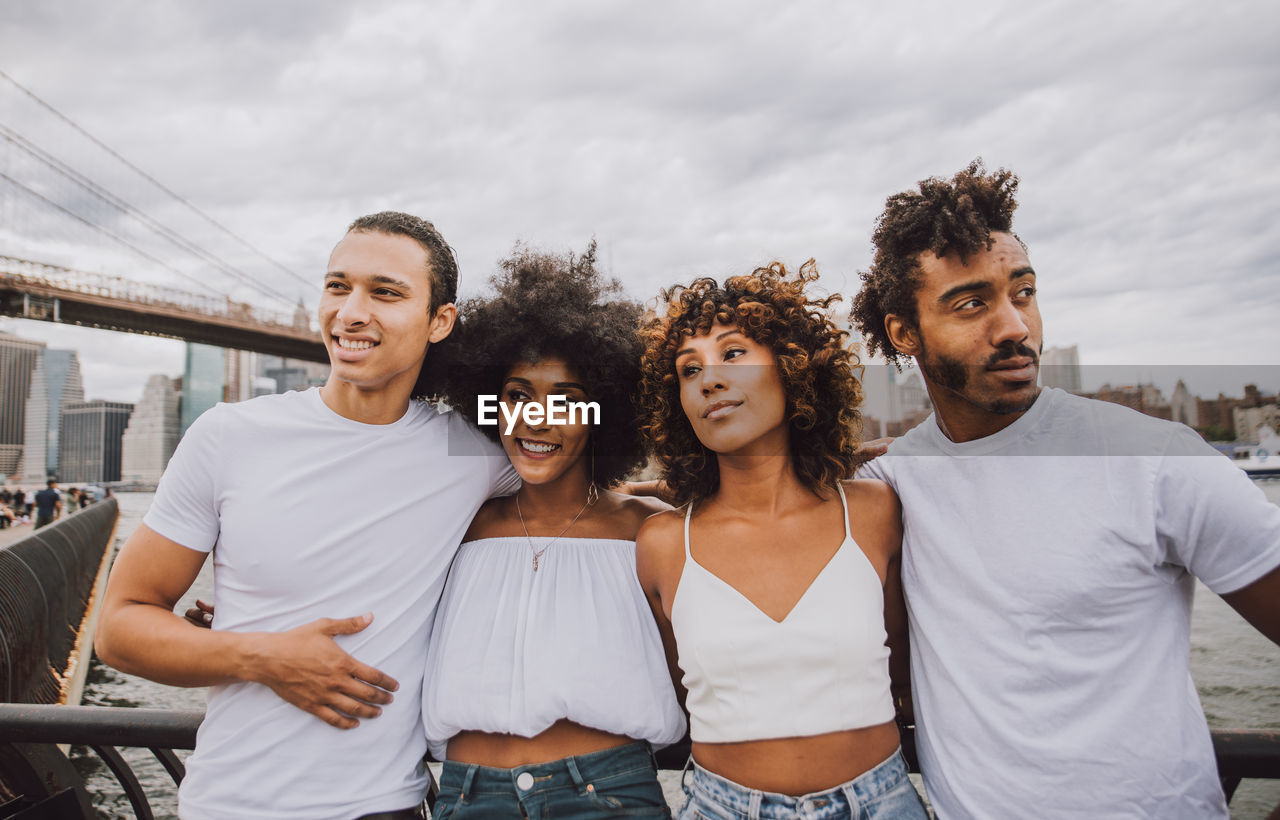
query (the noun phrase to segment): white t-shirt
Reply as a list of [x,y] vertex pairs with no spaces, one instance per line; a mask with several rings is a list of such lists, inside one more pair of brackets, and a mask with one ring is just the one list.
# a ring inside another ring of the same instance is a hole
[[1225,818],[1227,813],[1205,720],[1188,668],[1190,610],[1194,575],[1220,595],[1241,589],[1280,564],[1280,512],[1240,470],[1184,426],[1150,418],[1123,407],[1045,388],[1031,410],[996,435],[958,445],[945,437],[932,417],[905,435],[858,474],[890,482],[903,503],[904,551],[902,574],[910,618],[912,674],[920,760],[928,796],[942,818]]
[[417,805],[426,789],[427,774],[421,762],[427,746],[420,718],[421,679],[430,628],[449,563],[473,515],[489,496],[515,490],[517,478],[502,452],[458,415],[413,402],[402,419],[387,425],[368,425],[340,417],[324,404],[317,389],[213,407],[190,427],[168,467],[144,523],[158,533],[191,549],[213,551],[215,630],[280,632],[323,617],[342,618],[373,612],[373,623],[360,633],[336,638],[343,650],[397,679],[401,687],[379,718],[363,720],[355,730],[339,730],[281,699],[264,684],[242,683],[211,687],[207,711],[178,796],[183,819],[230,818],[339,820]]

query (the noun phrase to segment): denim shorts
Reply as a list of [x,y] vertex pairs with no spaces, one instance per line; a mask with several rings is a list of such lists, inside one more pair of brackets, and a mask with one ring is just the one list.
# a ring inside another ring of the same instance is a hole
[[505,769],[448,761],[443,764],[439,795],[432,816],[432,820],[467,820],[483,818],[550,818],[571,820],[614,817],[669,818],[670,813],[657,778],[657,769],[649,744],[641,741],[593,753],[563,758],[552,762]]
[[779,820],[797,818],[808,820],[836,820],[846,818],[857,820],[927,820],[927,814],[919,796],[909,779],[906,765],[899,750],[879,765],[848,782],[824,791],[798,797],[750,789],[712,773],[693,762],[691,774],[684,785],[687,801],[677,816],[681,820]]

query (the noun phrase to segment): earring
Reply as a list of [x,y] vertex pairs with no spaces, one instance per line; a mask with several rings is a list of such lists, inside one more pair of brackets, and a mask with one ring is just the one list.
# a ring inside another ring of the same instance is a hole
[[587,504],[590,506],[594,505],[599,499],[599,490],[597,485],[594,480],[595,455],[594,452],[594,442],[592,442],[591,459],[591,477],[587,492]]

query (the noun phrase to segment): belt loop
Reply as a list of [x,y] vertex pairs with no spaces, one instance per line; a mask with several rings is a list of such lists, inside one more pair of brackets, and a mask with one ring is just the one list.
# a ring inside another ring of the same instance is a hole
[[465,799],[470,796],[470,792],[478,769],[478,764],[472,764],[467,766],[460,789],[460,796]]
[[581,790],[587,785],[585,780],[581,774],[577,765],[577,758],[573,756],[565,758],[565,765],[575,785]]
[[860,800],[858,796],[852,780],[843,784],[839,787],[846,799],[850,815],[856,817],[858,814],[860,806]]
[[760,790],[752,789],[750,793],[747,812],[749,820],[760,820],[763,794]]

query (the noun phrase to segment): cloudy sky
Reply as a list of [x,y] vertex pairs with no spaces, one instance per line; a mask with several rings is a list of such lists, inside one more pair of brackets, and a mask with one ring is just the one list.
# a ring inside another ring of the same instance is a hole
[[[1244,364],[1268,391],[1280,389],[1280,6],[1270,2],[960,3],[458,2],[95,3],[50,1],[0,5],[0,69],[188,201],[297,274],[296,278],[249,254],[242,266],[274,291],[314,306],[327,253],[352,217],[388,207],[432,218],[460,253],[464,294],[476,291],[514,241],[578,250],[595,235],[606,264],[640,300],[697,275],[728,276],[776,258],[793,265],[816,257],[828,291],[850,293],[870,260],[869,232],[886,196],[930,175],[950,175],[976,157],[1016,171],[1023,180],[1016,226],[1039,273],[1047,345],[1078,345],[1085,365],[1120,365],[1135,378],[1183,370],[1198,391],[1239,393]],[[89,396],[136,401],[147,373],[181,371],[181,345],[174,342],[2,319],[0,329],[79,349]],[[167,224],[191,218],[0,79],[0,123]],[[12,185],[0,185],[0,254],[42,254],[55,262],[117,274],[132,268],[117,246],[75,250],[79,226],[57,228]],[[244,284],[197,274],[216,291],[244,298]],[[12,170],[24,162],[11,141],[0,143],[0,163]]]

